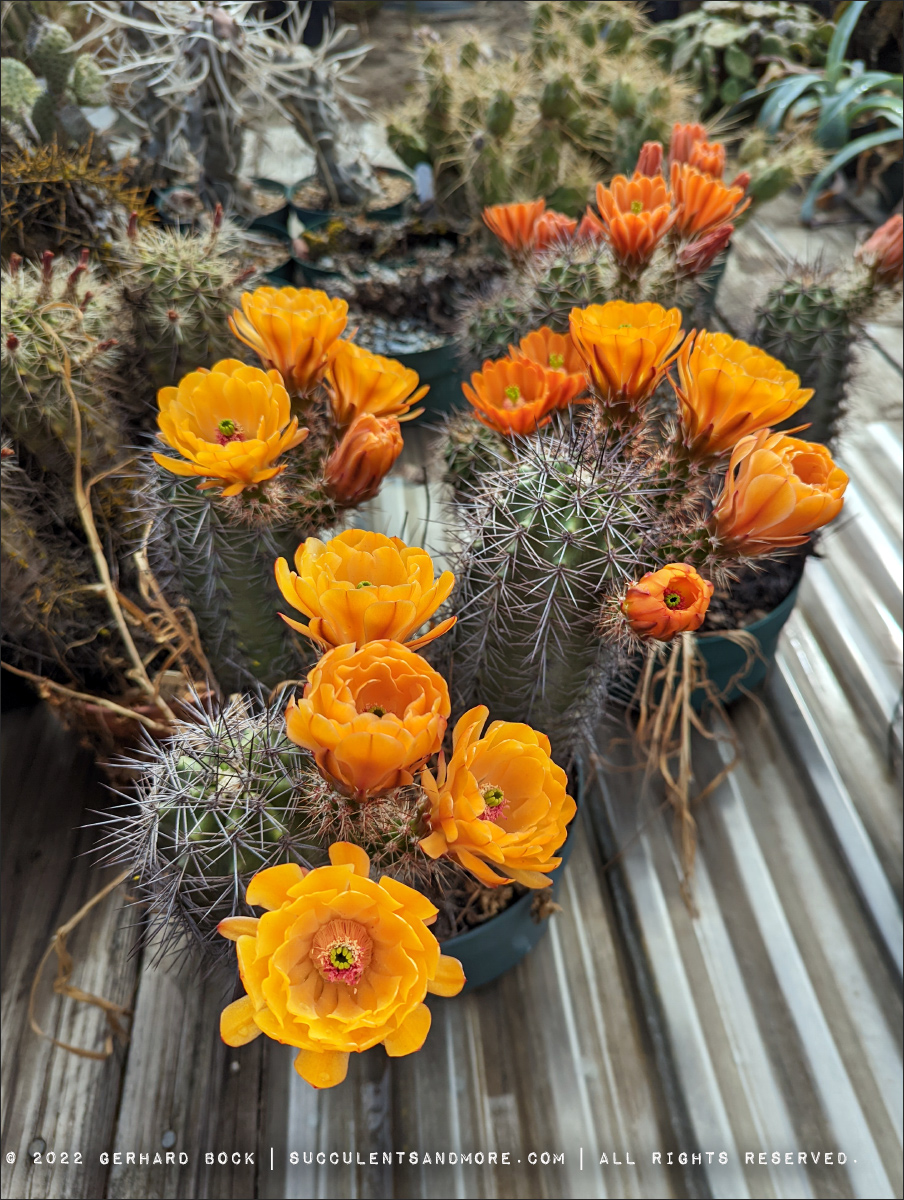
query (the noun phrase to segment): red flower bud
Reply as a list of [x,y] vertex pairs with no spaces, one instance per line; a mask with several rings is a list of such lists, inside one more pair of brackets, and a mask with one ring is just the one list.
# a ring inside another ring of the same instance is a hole
[[22,256],[16,253],[12,253],[9,258],[9,266],[10,274],[14,276],[16,275],[21,266],[23,261]]
[[399,423],[395,418],[379,418],[365,411],[354,419],[325,465],[324,476],[327,491],[341,504],[349,506],[359,504],[376,495],[382,480],[402,451],[403,443]]
[[741,171],[735,178],[730,185],[732,188],[737,187],[742,189],[746,192],[750,184],[752,178],[749,172],[745,171]]
[[855,257],[872,271],[874,281],[879,285],[892,286],[901,280],[904,273],[904,217],[900,214],[895,214],[878,229],[871,236],[857,251]]
[[706,129],[698,123],[686,124],[676,123],[673,127],[669,150],[669,167],[676,163],[686,163],[690,162],[695,143],[707,141]]
[[677,263],[687,274],[696,275],[706,270],[718,255],[726,249],[734,231],[733,224],[724,224],[708,231],[694,241],[684,246],[677,254]]
[[662,175],[663,147],[660,142],[652,141],[643,143],[637,162],[635,173],[651,176]]
[[129,240],[133,241],[137,238],[138,228],[138,215],[136,211],[132,211],[130,215],[127,227],[127,235]]
[[6,342],[6,348],[10,353],[14,353],[18,348],[20,344],[19,338],[15,334],[11,333],[7,335]]

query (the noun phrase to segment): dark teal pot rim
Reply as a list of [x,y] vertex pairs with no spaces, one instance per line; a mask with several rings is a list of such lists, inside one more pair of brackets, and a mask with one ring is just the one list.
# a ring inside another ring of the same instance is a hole
[[401,200],[387,207],[357,211],[347,210],[330,210],[308,209],[292,200],[295,189],[306,183],[316,181],[317,175],[309,175],[303,178],[287,189],[288,204],[308,229],[317,228],[335,218],[339,220],[349,217],[363,216],[368,219],[381,220],[389,220],[401,218],[407,205],[415,194],[415,184],[412,174],[407,170],[383,166],[375,168],[375,173],[398,178],[404,178],[410,183],[410,194]]
[[[749,625],[743,627],[739,632],[748,633],[758,638],[758,634],[765,632],[778,622],[784,623],[795,605],[800,587],[799,581],[783,601],[763,617]],[[720,631],[704,632],[696,634],[698,642],[711,645],[720,643],[735,644]]]

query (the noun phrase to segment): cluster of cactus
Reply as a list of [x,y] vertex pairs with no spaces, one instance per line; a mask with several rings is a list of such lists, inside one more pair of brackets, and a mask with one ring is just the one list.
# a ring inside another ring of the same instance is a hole
[[93,143],[73,148],[62,147],[58,142],[36,146],[17,142],[4,136],[2,150],[3,181],[0,238],[4,260],[14,253],[37,259],[46,250],[63,255],[87,248],[104,264],[113,267],[114,246],[133,211],[142,226],[151,216],[144,194],[130,184],[123,170],[99,156]]
[[80,106],[101,105],[106,97],[105,78],[90,53],[75,54],[73,37],[63,25],[39,16],[29,25],[21,51],[21,58],[2,57],[2,116],[12,127],[22,129],[36,141],[82,144],[92,137],[92,127]]
[[241,231],[218,212],[200,236],[182,236],[153,224],[143,228],[131,220],[126,236],[117,243],[120,292],[129,316],[131,342],[137,351],[132,363],[136,376],[144,376],[152,386],[151,398],[158,388],[173,383],[189,371],[231,355],[236,346],[226,320],[238,303],[242,286],[255,272],[243,265],[243,237]]
[[162,0],[154,3],[112,4],[91,1],[86,7],[97,22],[92,32],[101,48],[99,58],[103,71],[117,80],[114,101],[146,128],[139,152],[147,179],[156,183],[197,181],[206,200],[242,205],[247,187],[242,177],[243,138],[248,127],[277,115],[289,119],[317,157],[317,170],[330,195],[340,203],[359,203],[378,190],[370,164],[352,155],[348,110],[360,116],[364,108],[350,89],[354,69],[366,50],[349,51],[344,45],[351,27],[329,28],[318,45],[306,46],[303,39],[310,11],[305,5],[291,5],[285,20],[271,20],[240,0],[228,0],[213,7],[198,0]]
[[218,708],[196,698],[185,702],[185,712],[162,745],[148,740],[135,756],[121,760],[137,779],[137,795],[105,817],[98,854],[111,865],[127,865],[135,872],[131,890],[146,908],[149,934],[158,934],[158,951],[197,951],[213,962],[227,954],[229,944],[215,934],[218,923],[228,917],[256,915],[244,898],[252,875],[278,863],[293,862],[309,869],[327,864],[330,844],[349,840],[365,849],[377,869],[415,885],[443,874],[417,847],[423,833],[423,793],[416,786],[361,806],[335,791],[318,772],[312,756],[287,739],[283,707],[271,707],[248,696],[235,695]]
[[552,205],[567,212],[581,212],[598,175],[631,168],[644,141],[663,139],[674,122],[689,118],[687,87],[661,70],[640,43],[646,24],[639,5],[599,3],[534,5],[529,48],[518,54],[488,49],[477,34],[466,33],[441,41],[431,34],[422,41],[419,85],[416,96],[390,115],[387,128],[390,144],[408,166],[429,162],[434,168],[438,201],[450,212],[477,215],[482,207],[526,196],[544,195]]
[[695,84],[701,114],[705,117],[724,107],[734,105],[746,90],[752,88],[771,62],[816,66],[824,65],[834,26],[806,5],[776,0],[738,0],[731,2],[706,2],[676,19],[657,24],[649,34],[649,44],[664,67],[677,73],[686,72]]
[[846,401],[857,344],[861,337],[862,323],[887,301],[890,292],[901,279],[875,270],[860,252],[852,263],[833,271],[800,265],[795,267],[771,291],[755,313],[753,335],[755,342],[800,376],[803,385],[814,389],[815,394],[807,408],[808,439],[833,446],[844,425],[847,407]]

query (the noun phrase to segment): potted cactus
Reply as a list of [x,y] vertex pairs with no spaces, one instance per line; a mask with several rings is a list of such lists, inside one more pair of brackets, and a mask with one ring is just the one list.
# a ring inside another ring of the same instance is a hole
[[[451,997],[462,989],[473,966],[472,986],[501,972],[536,941],[542,927],[520,928],[550,912],[549,891],[576,806],[546,737],[525,724],[493,720],[483,704],[460,715],[446,759],[441,752],[451,710],[449,686],[417,651],[449,632],[456,615],[435,620],[455,581],[448,571],[438,577],[426,552],[384,535],[352,529],[326,542],[311,537],[297,548],[293,572],[285,558],[275,563],[286,622],[324,652],[300,693],[283,710],[236,697],[214,712],[199,704],[163,744],[150,743],[130,765],[140,774],[137,800],[107,818],[106,860],[126,865],[164,948],[189,947],[217,959],[236,941],[246,995],[224,1010],[220,1034],[236,1047],[263,1033],[300,1048],[295,1068],[314,1087],[334,1086],[344,1078],[349,1054],[382,1043],[392,1057],[419,1050],[430,1028],[425,992]],[[339,1021],[299,1013],[278,977],[293,990],[309,989],[317,1013],[342,1012]],[[260,619],[280,623],[276,610]],[[294,966],[285,961],[290,937]]]

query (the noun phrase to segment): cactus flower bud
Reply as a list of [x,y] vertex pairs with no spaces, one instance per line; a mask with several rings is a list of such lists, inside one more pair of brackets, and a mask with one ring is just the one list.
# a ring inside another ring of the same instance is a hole
[[78,263],[68,277],[64,294],[67,299],[71,299],[75,297],[79,277],[87,271],[90,252],[87,248],[83,248],[80,253]]
[[380,418],[363,411],[349,426],[336,449],[327,461],[324,468],[324,478],[327,491],[341,504],[352,507],[375,496],[382,481],[402,451],[403,441],[398,420],[393,417]]
[[673,127],[669,150],[669,167],[676,163],[689,163],[696,142],[706,142],[707,136],[705,128],[699,123],[684,124],[676,123]]
[[885,222],[857,251],[854,257],[871,271],[875,283],[881,286],[891,286],[901,281],[904,274],[904,218],[899,212]]
[[751,174],[747,171],[742,171],[735,177],[730,186],[733,188],[741,188],[745,193],[750,185],[752,178]]
[[651,177],[662,174],[663,148],[661,142],[651,141],[643,143],[637,162],[635,173]]
[[127,236],[131,242],[137,240],[138,230],[138,215],[136,211],[131,211],[127,227]]
[[6,340],[6,349],[12,354],[17,350],[20,344],[20,340],[14,333],[8,333]]
[[727,248],[734,231],[733,224],[725,224],[708,231],[693,242],[688,244],[678,251],[676,258],[679,267],[690,275],[698,275],[707,269],[718,255]]
[[629,587],[622,605],[622,611],[634,633],[642,639],[669,641],[678,633],[696,631],[703,623],[714,589],[713,584],[702,578],[689,563],[672,563],[655,572],[645,574],[639,581]]
[[14,276],[18,273],[23,261],[22,256],[16,253],[12,253],[9,258],[9,270],[11,275]]

